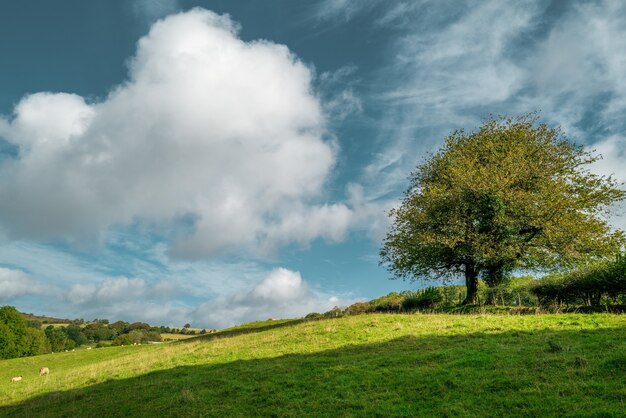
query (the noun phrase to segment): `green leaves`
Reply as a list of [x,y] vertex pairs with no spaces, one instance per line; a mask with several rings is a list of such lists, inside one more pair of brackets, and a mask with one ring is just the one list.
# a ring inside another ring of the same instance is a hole
[[444,145],[437,153],[417,167],[410,177],[411,183],[400,206],[389,214],[394,221],[381,249],[381,262],[398,278],[434,277],[441,278],[467,271],[468,265],[492,285],[499,283],[514,269],[561,269],[613,253],[623,246],[624,240],[622,231],[613,231],[603,216],[611,204],[624,198],[625,194],[612,178],[599,176],[589,172],[587,168],[600,157],[569,141],[558,129],[537,123],[537,115],[531,114],[515,118],[490,118],[475,132],[455,131],[444,140]]
[[621,254],[614,260],[605,260],[597,261],[576,270],[563,274],[550,275],[539,280],[532,285],[530,289],[539,299],[540,303],[545,306],[552,304],[558,305],[563,303],[582,304],[590,306],[599,306],[603,297],[609,298],[615,303],[620,295],[626,295],[626,262]]

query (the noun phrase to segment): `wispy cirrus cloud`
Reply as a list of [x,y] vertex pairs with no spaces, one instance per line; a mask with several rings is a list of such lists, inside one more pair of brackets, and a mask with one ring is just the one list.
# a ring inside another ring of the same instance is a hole
[[419,160],[438,147],[442,138],[454,128],[474,129],[489,114],[515,115],[540,110],[542,119],[553,125],[560,125],[572,139],[606,154],[603,162],[598,165],[603,173],[615,173],[618,178],[624,178],[624,165],[617,163],[626,113],[626,60],[622,51],[626,50],[626,6],[619,2],[608,1],[564,3],[548,3],[531,0],[512,3],[452,1],[384,2],[380,1],[350,2],[328,0],[321,3],[317,18],[329,21],[348,21],[376,10],[375,24],[391,33],[387,67],[380,71],[380,87],[370,99],[384,109],[379,131],[379,151],[364,169],[362,181],[371,196],[383,196],[393,189],[396,193],[405,187],[407,175]]

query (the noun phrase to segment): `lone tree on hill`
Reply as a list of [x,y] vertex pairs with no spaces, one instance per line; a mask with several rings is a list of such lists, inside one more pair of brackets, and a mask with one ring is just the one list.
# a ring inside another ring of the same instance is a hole
[[589,165],[601,158],[570,142],[559,130],[537,123],[535,113],[516,118],[490,118],[475,132],[455,131],[445,139],[444,146],[410,175],[410,185],[400,206],[389,213],[394,222],[381,248],[381,263],[398,278],[415,280],[420,277],[443,279],[462,274],[465,278],[467,290],[466,304],[475,303],[479,276],[490,286],[501,284],[514,269],[528,270],[565,268],[595,257],[602,257],[619,250],[624,242],[623,231],[612,231],[605,218],[611,205],[626,196],[612,177],[598,176],[588,171]]

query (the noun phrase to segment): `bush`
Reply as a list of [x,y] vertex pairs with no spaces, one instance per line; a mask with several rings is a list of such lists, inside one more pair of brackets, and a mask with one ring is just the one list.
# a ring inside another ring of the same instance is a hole
[[329,311],[326,312],[322,315],[326,318],[333,318],[340,317],[344,316],[344,313],[339,307],[335,307]]
[[466,297],[466,286],[454,285],[449,286],[444,286],[440,288],[443,298],[443,304],[446,306],[453,306],[458,305],[462,303]]
[[536,306],[538,303],[537,297],[529,290],[536,280],[530,276],[524,277],[517,277],[511,278],[495,286],[489,287],[482,287],[479,291],[480,298],[485,304],[507,306]]
[[400,312],[402,308],[402,304],[407,294],[410,294],[410,292],[404,292],[404,294],[400,294],[396,292],[393,292],[385,296],[370,301],[370,308],[369,312]]
[[431,287],[415,292],[411,295],[406,296],[402,303],[403,310],[408,311],[422,309],[432,309],[444,300],[442,292],[436,287]]
[[537,297],[542,306],[567,304],[577,304],[596,307],[602,304],[616,303],[626,295],[626,261],[623,256],[619,256],[615,261],[602,261],[591,264],[583,268],[564,274],[556,274],[547,276],[533,284],[530,289]]
[[348,307],[344,311],[346,315],[355,315],[364,314],[370,312],[370,303],[368,302],[356,302]]
[[132,345],[133,341],[132,337],[128,334],[123,334],[116,337],[113,341],[111,345],[115,346],[128,345]]

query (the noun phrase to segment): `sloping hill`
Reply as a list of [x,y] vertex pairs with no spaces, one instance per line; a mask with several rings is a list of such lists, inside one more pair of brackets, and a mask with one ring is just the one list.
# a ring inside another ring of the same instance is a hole
[[39,321],[44,324],[68,324],[72,323],[72,320],[68,319],[57,318],[41,315],[37,315],[30,313],[20,313],[23,318],[27,321],[33,321],[31,320]]
[[[623,416],[626,399],[626,316],[609,314],[514,316],[397,315],[387,314],[358,316],[316,321],[275,321],[253,324],[179,342],[145,346],[115,347],[0,361],[0,416],[240,416],[263,415],[286,416],[511,416],[561,416],[565,415]],[[38,377],[38,369],[43,366],[50,367],[50,376]],[[11,383],[10,378],[23,375],[22,382]]]

